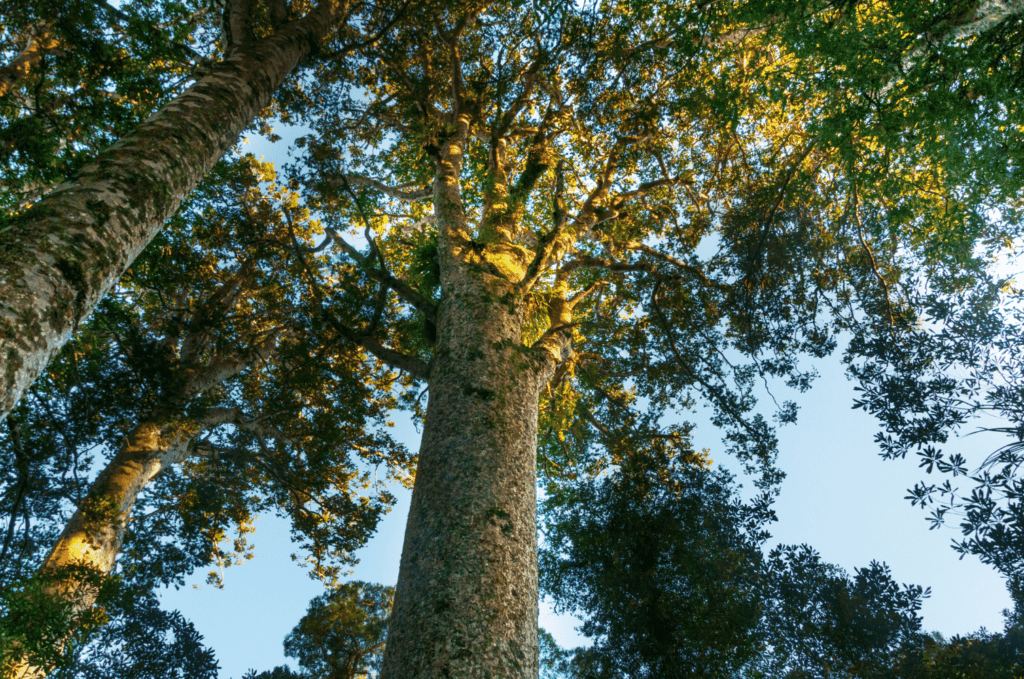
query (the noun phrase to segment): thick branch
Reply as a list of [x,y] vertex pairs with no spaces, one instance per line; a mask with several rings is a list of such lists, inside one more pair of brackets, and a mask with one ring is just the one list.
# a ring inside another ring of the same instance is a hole
[[357,174],[346,174],[341,178],[327,182],[327,186],[331,188],[343,187],[345,180],[351,185],[367,187],[377,190],[394,199],[408,201],[414,201],[426,199],[433,195],[432,187],[414,190],[410,190],[414,185],[407,185],[396,187],[389,186],[377,180]]
[[252,346],[247,350],[239,352],[232,352],[223,356],[215,356],[202,370],[190,371],[194,373],[187,382],[185,389],[185,397],[190,398],[202,394],[236,375],[258,360],[266,360],[275,354],[278,342],[284,330],[279,328],[273,332],[264,341]]
[[[556,257],[556,252],[562,245],[563,235],[567,230],[568,218],[565,203],[564,161],[559,161],[556,170],[555,195],[553,202],[553,227],[551,231],[540,239],[534,258],[527,267],[523,280],[519,284],[519,289],[524,293],[528,292]],[[557,256],[563,254],[559,252]]]
[[[608,195],[614,180],[619,155],[626,146],[645,141],[648,137],[624,136],[618,139],[609,153],[605,166],[595,187],[589,194],[574,221],[575,229],[568,229],[568,222],[559,224],[557,218],[555,228],[542,239],[534,258],[527,268],[527,273],[520,285],[520,290],[528,291],[552,262],[559,259],[572,248],[579,235],[588,233],[596,226],[602,222],[617,218],[621,204],[617,203],[606,210],[601,207],[608,199]],[[556,186],[556,195],[560,195],[564,189]],[[556,217],[562,208],[556,207]],[[652,186],[661,184],[655,181]],[[560,176],[557,181],[562,182]]]
[[230,407],[208,408],[200,419],[208,428],[217,424],[232,424],[243,430],[263,438],[268,438],[287,443],[295,443],[292,439],[275,427],[262,422],[260,418],[252,419],[246,419],[241,409]]
[[[335,315],[323,308],[324,295],[315,273],[311,270],[295,235],[293,230],[289,230],[297,256],[307,274],[309,286],[323,313],[325,318],[341,337],[356,344],[369,352],[385,363],[425,381],[429,380],[430,372],[429,366],[421,360],[383,346],[376,340],[363,333],[359,333],[340,321]],[[360,255],[358,260],[362,262],[365,258]]]
[[420,360],[384,346],[373,338],[365,336],[355,336],[350,339],[383,362],[405,372],[423,381],[430,381],[430,368],[428,364]]
[[548,312],[550,325],[543,335],[530,348],[531,353],[544,361],[552,361],[557,365],[567,360],[572,352],[571,345],[571,334],[573,326],[573,310],[583,299],[599,287],[605,284],[601,280],[590,285],[567,300],[560,295],[553,295],[549,300]]
[[494,184],[486,204],[480,230],[482,238],[487,242],[489,234],[508,243],[514,239],[519,216],[538,181],[552,165],[553,157],[550,141],[552,123],[557,119],[560,112],[550,108],[533,136],[523,169],[513,186],[509,187],[506,175],[505,147],[506,139],[495,139],[492,143],[493,166],[492,173]]
[[343,323],[332,314],[325,311],[325,318],[341,337],[361,347],[384,363],[398,369],[406,372],[423,381],[429,381],[430,375],[430,365],[416,358],[384,346],[377,340],[367,335],[358,333]]
[[612,272],[641,272],[650,274],[654,276],[662,276],[657,266],[650,262],[641,261],[637,262],[624,262],[601,257],[587,256],[580,256],[575,259],[564,263],[560,268],[559,272],[568,273],[580,269],[600,269]]
[[667,178],[641,183],[636,189],[618,194],[614,202],[620,204],[629,199],[645,195],[653,189],[665,186],[670,186],[682,183],[689,184],[693,184],[692,178],[680,176],[681,177]]
[[272,28],[277,29],[287,21],[289,16],[289,0],[268,0],[268,11],[270,18]]
[[242,265],[237,272],[228,278],[208,299],[204,301],[192,316],[179,349],[179,359],[183,362],[187,362],[207,349],[218,320],[228,313],[244,290],[245,284],[255,266],[255,258],[249,257]]
[[255,38],[253,27],[252,0],[228,0],[224,12],[225,40],[229,50],[253,42]]

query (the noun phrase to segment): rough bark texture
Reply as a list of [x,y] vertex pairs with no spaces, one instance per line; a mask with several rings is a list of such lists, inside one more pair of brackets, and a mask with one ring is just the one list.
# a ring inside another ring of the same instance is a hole
[[235,141],[288,75],[327,33],[338,13],[338,0],[322,0],[311,13],[299,21],[284,26],[274,36],[238,48],[210,74],[141,125],[136,131],[105,151],[74,180],[54,190],[17,219],[6,232],[0,233],[0,418],[5,416],[74,330],[175,211],[182,200]]
[[468,235],[457,182],[461,147],[458,138],[444,151],[435,185],[435,212],[439,223],[442,288],[437,341],[430,377],[430,395],[394,606],[383,663],[381,679],[492,678],[534,678],[538,675],[537,638],[536,450],[539,393],[554,368],[553,356],[524,346],[522,332],[527,309],[516,284],[523,267],[509,266],[504,273]]
[[404,544],[400,574],[382,676],[386,679],[412,679],[444,677],[537,677],[536,451],[538,400],[541,379],[523,348],[521,335],[522,309],[503,301],[498,283],[483,290],[477,276],[469,276],[452,287],[441,308],[439,334],[414,491]]

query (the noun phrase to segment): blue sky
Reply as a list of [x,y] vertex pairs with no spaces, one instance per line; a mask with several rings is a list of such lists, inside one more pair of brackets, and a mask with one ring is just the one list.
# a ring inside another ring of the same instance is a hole
[[[772,543],[808,543],[820,551],[824,559],[852,571],[876,559],[888,563],[897,582],[931,586],[932,594],[923,607],[924,628],[948,635],[972,632],[983,626],[991,630],[1002,630],[1001,610],[1011,605],[1000,576],[971,556],[962,560],[948,545],[959,533],[952,527],[929,531],[923,512],[904,500],[905,490],[922,477],[914,460],[884,461],[878,457],[872,439],[877,428],[871,416],[850,408],[854,397],[853,385],[845,378],[838,357],[817,365],[821,376],[811,391],[797,399],[801,406],[798,423],[779,430],[780,466],[788,473],[776,506],[779,521],[771,527]],[[238,679],[249,667],[262,670],[285,663],[281,641],[302,616],[310,599],[324,590],[288,557],[294,550],[289,540],[287,522],[270,516],[258,519],[253,561],[226,570],[223,591],[203,584],[205,577],[201,572],[191,580],[201,587],[166,592],[163,605],[181,610],[196,626],[217,654],[224,678]],[[358,553],[361,561],[351,578],[393,584],[397,577],[409,493],[402,493],[395,509],[386,517],[370,544]],[[564,647],[580,644],[573,618],[546,615],[543,606],[541,623]],[[697,423],[696,446],[720,450],[722,446],[711,426]],[[997,439],[972,436],[959,444],[976,447],[975,461],[999,444]],[[412,447],[419,439],[411,426],[400,424],[396,431]]]
[[[872,417],[851,407],[856,394],[846,378],[838,354],[815,364],[820,376],[808,394],[776,393],[777,398],[796,400],[800,406],[798,423],[779,429],[780,467],[788,474],[775,507],[779,521],[771,526],[772,544],[811,544],[825,559],[850,571],[876,560],[888,563],[897,582],[931,587],[932,593],[923,606],[924,629],[949,636],[983,628],[1002,630],[1002,610],[1011,604],[1000,576],[971,556],[962,560],[949,546],[960,535],[954,526],[929,531],[924,512],[905,501],[906,490],[924,477],[915,460],[883,461],[872,439],[878,428]],[[162,597],[165,607],[179,610],[193,623],[218,655],[222,679],[239,679],[248,668],[263,670],[286,663],[281,642],[304,613],[310,599],[323,592],[323,586],[309,578],[305,569],[293,562],[287,521],[266,515],[256,522],[254,560],[226,570],[223,590],[205,584],[205,572],[195,574],[185,589],[167,591]],[[397,578],[409,492],[397,487],[398,503],[363,550],[352,578],[394,585]],[[695,448],[709,448],[714,461],[729,467],[733,461],[715,453],[722,450],[719,433],[701,412],[682,415],[696,424]],[[556,617],[542,604],[541,623],[561,645],[571,647],[583,642],[573,628],[578,622],[568,616]],[[1005,441],[997,437],[978,435],[957,441],[946,450],[959,450],[974,465]],[[242,148],[280,164],[284,159],[284,144],[271,145],[259,140]],[[418,449],[418,434],[402,414],[396,414],[396,436],[413,450]]]

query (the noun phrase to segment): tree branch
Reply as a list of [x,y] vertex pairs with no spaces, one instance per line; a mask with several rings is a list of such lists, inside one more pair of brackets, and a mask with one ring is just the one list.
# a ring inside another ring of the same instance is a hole
[[202,394],[236,375],[257,360],[266,360],[276,352],[278,340],[287,331],[283,328],[276,328],[266,339],[242,352],[232,352],[225,356],[216,356],[201,370],[187,370],[194,375],[188,380],[185,390],[185,397],[189,398]]
[[568,221],[564,198],[565,193],[564,170],[564,161],[560,160],[556,167],[555,195],[553,201],[553,228],[549,233],[542,236],[533,260],[528,266],[523,279],[518,286],[523,295],[531,289],[556,256],[556,248],[560,247],[562,236],[566,229]]
[[193,314],[188,323],[188,332],[182,341],[178,355],[181,362],[187,362],[193,357],[203,352],[208,347],[214,328],[214,321],[225,314],[235,303],[239,295],[243,292],[246,281],[255,268],[256,257],[248,257],[234,274],[229,277]]
[[690,177],[679,176],[672,178],[667,178],[641,183],[637,189],[618,194],[615,198],[616,204],[620,204],[626,200],[635,197],[645,195],[651,190],[655,188],[683,183],[692,185],[694,180]]
[[253,29],[252,0],[228,0],[223,13],[224,35],[226,46],[225,51],[247,44],[255,39],[255,34]]
[[606,283],[605,281],[596,281],[567,300],[560,296],[554,294],[549,300],[548,312],[550,325],[543,335],[530,347],[530,351],[540,355],[543,360],[553,359],[557,363],[561,363],[568,359],[571,352],[571,331],[574,326],[572,314],[575,307],[589,294]]
[[[369,222],[356,196],[349,185],[345,182],[344,187],[350,194],[364,223],[364,233],[373,252],[380,264],[379,268],[373,266],[371,262],[343,238],[333,229],[327,228],[326,232],[329,239],[338,244],[364,271],[368,276],[393,290],[432,322],[436,322],[437,309],[433,301],[418,293],[407,283],[391,274],[387,267],[382,254],[372,235]],[[289,213],[285,210],[295,247],[301,248],[294,236],[293,227]],[[346,176],[342,175],[344,183]]]
[[269,0],[267,4],[272,28],[276,30],[288,20],[289,14],[289,0]]
[[[557,221],[553,230],[543,238],[533,260],[527,268],[527,274],[518,286],[524,292],[529,290],[553,261],[558,259],[572,248],[578,233],[586,233],[602,222],[618,217],[618,204],[605,211],[598,205],[606,200],[614,179],[618,158],[623,148],[632,144],[644,141],[649,137],[631,136],[623,136],[618,138],[610,151],[603,170],[595,188],[591,191],[578,214],[573,220],[577,228],[569,230],[566,222],[560,225]],[[565,190],[560,175],[556,180],[556,202]],[[556,205],[556,220],[559,212]]]
[[726,284],[708,279],[703,270],[696,266],[688,264],[637,241],[628,241],[622,244],[622,247],[629,250],[636,250],[644,253],[651,257],[665,262],[688,273],[699,280],[703,284],[709,287],[724,291],[728,291],[732,288]]
[[[383,346],[376,340],[362,333],[358,333],[340,321],[336,316],[325,309],[323,302],[324,296],[318,280],[310,268],[289,221],[289,231],[297,257],[307,275],[310,288],[325,318],[341,337],[363,348],[385,363],[425,381],[429,381],[431,367],[423,361]],[[359,261],[366,260],[360,254]]]
[[431,187],[409,191],[411,187],[417,185],[406,185],[395,187],[389,186],[377,180],[357,174],[343,174],[339,179],[328,181],[326,185],[330,188],[344,187],[345,182],[355,186],[362,186],[371,188],[381,192],[390,197],[398,200],[411,201],[423,200],[432,196],[433,191]]
[[860,213],[859,193],[855,185],[853,196],[853,212],[858,234],[859,240],[862,246],[869,258],[874,275],[882,287],[886,304],[890,330],[890,332],[895,340],[895,330],[894,332],[895,320],[889,286],[887,282],[880,272],[876,259],[872,250],[866,240],[863,231],[863,226]]
[[[197,65],[204,62],[209,63],[208,59],[185,43],[171,41],[169,45],[183,61]],[[96,6],[112,17],[127,24],[137,21],[145,21],[133,17],[116,7],[103,0],[89,0]],[[203,9],[192,14],[188,21],[194,21],[207,13],[209,9]],[[159,31],[164,30],[171,24],[156,24],[149,27]]]
[[580,256],[575,259],[563,264],[559,271],[566,273],[579,269],[601,269],[612,272],[644,272],[660,278],[661,273],[653,263],[641,261],[632,263],[592,256]]
[[15,497],[10,510],[10,517],[2,548],[0,552],[0,562],[6,561],[9,548],[12,542],[18,513],[24,498],[29,481],[28,469],[21,438],[20,423],[16,416],[12,414],[7,421],[13,443],[18,480],[18,485]]

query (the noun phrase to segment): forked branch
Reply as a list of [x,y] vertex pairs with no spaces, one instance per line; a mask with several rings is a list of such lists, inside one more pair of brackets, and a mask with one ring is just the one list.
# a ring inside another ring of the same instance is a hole
[[[344,323],[326,308],[324,304],[325,296],[316,275],[309,266],[302,248],[289,222],[290,232],[295,253],[307,275],[309,287],[320,308],[324,318],[341,337],[361,347],[384,363],[398,369],[406,372],[421,380],[429,381],[430,369],[428,364],[416,358],[386,347],[366,333],[358,332]],[[377,271],[377,269],[368,269],[368,271]]]

